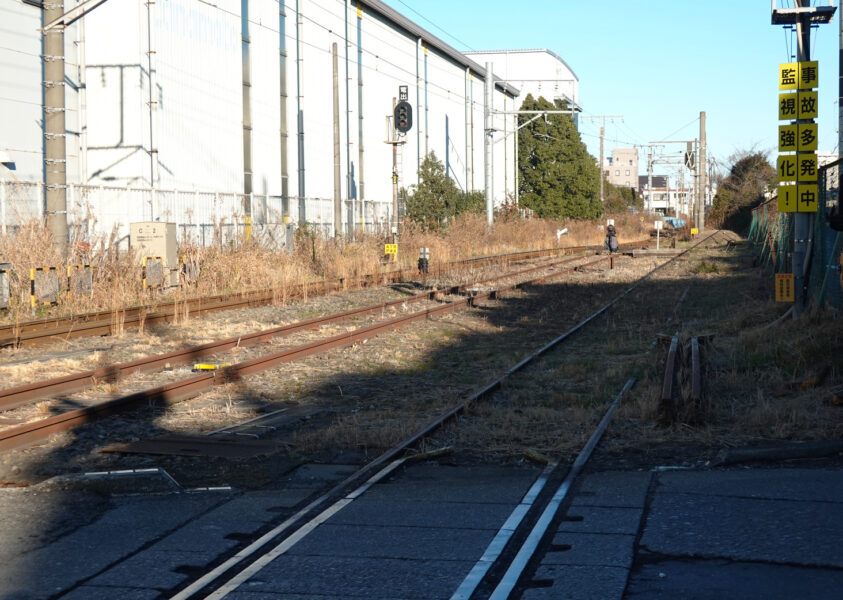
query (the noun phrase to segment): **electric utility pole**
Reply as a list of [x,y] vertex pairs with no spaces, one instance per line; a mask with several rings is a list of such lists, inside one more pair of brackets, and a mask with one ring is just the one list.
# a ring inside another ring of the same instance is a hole
[[48,0],[43,4],[44,8],[42,35],[44,43],[43,70],[44,100],[43,116],[45,144],[44,162],[45,180],[45,223],[53,238],[53,244],[63,258],[67,257],[68,228],[67,219],[65,82],[64,29],[71,24],[105,2],[107,0],[85,0],[65,13],[63,0]]
[[493,225],[493,183],[494,179],[493,166],[493,97],[494,88],[493,73],[493,63],[487,62],[485,66],[484,91],[484,165],[487,227],[491,228]]
[[705,217],[705,208],[707,184],[706,142],[706,112],[700,111],[700,141],[699,164],[698,166],[700,175],[699,184],[699,191],[697,225],[700,234],[704,231]]
[[[795,8],[777,9],[775,0],[772,0],[772,25],[795,25],[797,41],[797,62],[810,61],[810,35],[812,24],[830,22],[836,9],[832,6],[811,6],[810,0],[794,0]],[[794,215],[794,231],[792,261],[795,294],[794,317],[798,317],[805,309],[807,291],[806,268],[808,260],[807,251],[812,233],[811,223],[813,219],[812,213],[797,211]],[[796,124],[813,123],[812,119],[802,120],[797,119]]]
[[[53,244],[63,258],[67,256],[67,233],[66,136],[65,113],[65,68],[64,45],[64,25],[44,30],[43,82],[44,88],[44,113],[43,117],[45,144],[44,164],[45,178],[45,219],[46,225],[53,239]],[[60,18],[64,12],[63,7],[63,0],[48,0],[44,5],[44,20],[48,23]]]
[[[694,226],[699,226],[698,213],[698,208],[700,204],[698,201],[698,188],[697,184],[699,171],[697,156],[698,153],[696,147],[698,140],[663,140],[655,142],[650,142],[651,145],[676,144],[686,144],[686,150],[684,155],[683,166],[681,170],[681,180],[680,189],[684,200],[689,196],[685,193],[684,170],[686,167],[694,173],[693,177],[694,187],[691,196],[692,200],[688,201],[688,214],[689,220],[693,222]],[[705,113],[701,113],[703,120]]]
[[623,122],[623,115],[596,115],[594,116],[581,116],[582,119],[599,120],[601,121],[600,132],[600,155],[599,159],[600,171],[600,198],[601,204],[604,204],[604,137],[605,123],[606,119],[614,120],[615,119],[619,119]]

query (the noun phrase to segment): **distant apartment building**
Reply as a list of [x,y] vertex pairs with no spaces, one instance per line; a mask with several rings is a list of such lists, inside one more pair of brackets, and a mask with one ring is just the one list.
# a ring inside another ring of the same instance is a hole
[[636,148],[617,148],[613,150],[613,156],[607,160],[604,166],[604,174],[607,181],[616,186],[623,187],[638,188],[638,173],[639,163],[638,152]]

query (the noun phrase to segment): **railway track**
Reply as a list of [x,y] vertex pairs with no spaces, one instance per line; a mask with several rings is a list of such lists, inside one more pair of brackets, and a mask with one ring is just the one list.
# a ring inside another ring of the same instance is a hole
[[[222,600],[238,590],[254,578],[273,561],[289,551],[317,527],[367,492],[374,485],[387,479],[408,461],[407,451],[462,413],[471,405],[488,398],[502,387],[504,383],[594,321],[656,273],[693,248],[692,247],[654,269],[573,327],[511,367],[498,377],[432,420],[414,433],[372,461],[244,548],[171,596],[172,600],[189,600],[202,597],[208,600]],[[481,589],[488,591],[483,597],[505,600],[515,590],[528,566],[535,563],[551,524],[559,518],[559,512],[575,480],[603,435],[621,401],[636,382],[631,377],[615,397],[571,466],[566,473],[557,463],[550,463],[513,512],[460,586],[451,596],[451,600],[465,600],[482,597],[475,594]],[[551,481],[559,481],[556,490],[550,490],[547,486]],[[711,235],[700,240],[697,245],[711,239]]]
[[[233,293],[192,299],[178,300],[116,310],[102,311],[67,317],[50,318],[0,325],[0,347],[16,347],[36,345],[58,339],[64,340],[86,336],[107,336],[123,330],[136,329],[141,326],[173,321],[188,315],[196,316],[218,311],[252,307],[270,304],[281,298],[295,298],[327,294],[351,288],[402,282],[418,276],[417,270],[413,268],[366,275],[353,279],[340,278],[293,286],[286,290],[271,289]],[[507,263],[563,254],[567,255],[587,252],[596,248],[587,246],[570,247],[510,253],[502,255],[478,257],[432,265],[428,277],[440,278],[463,268]]]
[[[380,312],[391,306],[427,301],[449,295],[465,294],[460,297],[417,312],[356,329],[350,332],[326,338],[241,362],[217,371],[207,372],[166,384],[0,431],[0,451],[38,443],[53,434],[71,429],[98,418],[154,404],[166,405],[194,397],[219,385],[310,355],[354,344],[387,331],[405,327],[417,321],[431,318],[468,306],[481,299],[495,296],[507,290],[545,282],[579,269],[615,259],[603,256],[572,267],[559,270],[552,270],[583,258],[577,257],[564,259],[488,278],[481,281],[423,293],[410,297],[309,320],[173,352],[0,391],[0,410],[8,410],[31,403],[50,395],[73,392],[97,383],[116,381],[127,374],[155,370],[165,366],[193,361],[237,347],[253,345],[297,332]],[[491,289],[476,289],[501,280],[527,276],[549,269],[552,273]]]

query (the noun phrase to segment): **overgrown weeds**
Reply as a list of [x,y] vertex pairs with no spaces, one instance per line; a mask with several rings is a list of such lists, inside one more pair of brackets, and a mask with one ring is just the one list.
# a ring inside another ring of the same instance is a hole
[[[325,237],[306,225],[297,231],[295,253],[265,247],[251,240],[238,239],[203,247],[184,242],[179,248],[179,257],[194,269],[195,280],[175,288],[145,291],[142,286],[142,268],[115,233],[82,243],[72,243],[68,260],[62,260],[46,228],[39,221],[31,221],[21,226],[15,235],[0,239],[0,257],[12,267],[10,281],[11,303],[2,320],[20,323],[37,317],[60,316],[98,311],[112,311],[116,330],[122,330],[120,311],[133,306],[219,294],[274,289],[276,302],[285,303],[301,285],[320,279],[342,278],[347,282],[362,275],[395,268],[414,266],[421,248],[429,248],[431,264],[485,255],[564,246],[599,245],[604,237],[598,223],[581,221],[567,223],[536,219],[504,219],[489,230],[482,215],[466,214],[453,220],[442,233],[426,232],[410,223],[403,227],[399,243],[398,265],[384,263],[384,237],[360,233],[352,240]],[[37,313],[31,308],[29,270],[36,267],[57,267],[62,290],[58,307],[40,307]],[[66,271],[67,265],[88,264],[93,268],[94,288],[91,297],[68,293]],[[623,239],[643,239],[640,224],[628,214],[615,216]],[[565,235],[557,237],[557,231],[568,229]]]

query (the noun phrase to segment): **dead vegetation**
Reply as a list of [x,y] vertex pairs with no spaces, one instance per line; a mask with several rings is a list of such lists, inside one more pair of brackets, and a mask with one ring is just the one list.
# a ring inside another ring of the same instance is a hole
[[[142,271],[136,260],[114,236],[100,238],[89,243],[71,245],[70,257],[65,261],[60,258],[45,227],[35,220],[22,225],[15,235],[0,239],[0,258],[11,265],[11,304],[2,321],[16,323],[37,317],[60,316],[105,310],[113,312],[118,331],[121,309],[138,305],[252,290],[274,289],[279,303],[287,302],[294,288],[301,284],[322,279],[351,278],[397,267],[383,263],[383,237],[361,234],[351,241],[324,237],[307,227],[297,230],[294,253],[264,247],[250,240],[220,240],[208,247],[199,247],[187,243],[180,246],[178,256],[200,269],[197,281],[169,290],[142,290]],[[414,266],[421,247],[429,247],[432,264],[471,257],[569,245],[602,244],[603,235],[598,222],[559,222],[517,219],[498,223],[492,231],[487,230],[483,216],[466,214],[458,218],[441,234],[427,233],[409,224],[403,229],[400,243],[399,262],[402,267]],[[30,308],[30,268],[57,267],[62,292],[58,306]],[[66,265],[91,264],[95,281],[92,298],[67,293]],[[644,239],[643,226],[629,214],[616,217],[620,224],[622,239]],[[556,231],[567,227],[568,233],[557,242]]]

